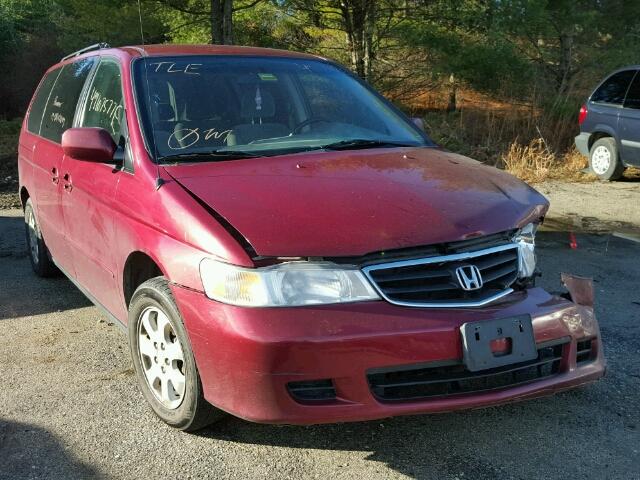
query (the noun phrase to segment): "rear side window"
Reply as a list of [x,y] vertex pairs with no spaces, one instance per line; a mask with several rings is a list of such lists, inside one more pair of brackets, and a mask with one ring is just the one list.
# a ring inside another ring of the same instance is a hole
[[617,73],[608,78],[593,94],[591,98],[592,102],[620,105],[623,103],[627,90],[631,81],[635,74],[635,70],[625,70]]
[[624,105],[625,108],[640,109],[640,75],[637,74],[631,84],[627,93]]
[[44,110],[53,86],[61,69],[59,68],[46,74],[40,85],[34,98],[29,113],[27,127],[29,132],[39,135]]
[[81,120],[80,125],[84,127],[100,127],[108,131],[116,144],[120,144],[121,126],[124,112],[121,75],[118,64],[112,60],[102,60],[96,71],[93,82],[89,90]]
[[94,57],[78,61],[64,66],[48,98],[47,104],[45,108],[40,134],[43,137],[58,143],[61,143],[62,133],[72,126],[76,108],[81,91],[95,61]]

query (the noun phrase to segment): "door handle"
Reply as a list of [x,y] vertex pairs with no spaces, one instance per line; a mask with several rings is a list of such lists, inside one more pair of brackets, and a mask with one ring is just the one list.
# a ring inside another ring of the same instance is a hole
[[70,175],[67,173],[65,173],[63,177],[63,181],[65,182],[63,186],[64,190],[68,192],[68,193],[71,192],[73,188]]
[[59,178],[58,171],[56,167],[54,167],[51,169],[52,179],[51,177],[52,183],[57,185],[59,182]]

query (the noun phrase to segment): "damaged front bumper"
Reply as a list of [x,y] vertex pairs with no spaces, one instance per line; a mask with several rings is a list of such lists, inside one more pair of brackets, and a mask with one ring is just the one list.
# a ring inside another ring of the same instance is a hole
[[[420,309],[399,307],[382,301],[298,308],[243,308],[213,302],[199,292],[173,286],[189,334],[207,400],[222,409],[248,420],[267,423],[307,424],[363,420],[410,414],[443,412],[501,404],[549,394],[595,381],[605,373],[605,363],[599,329],[593,310],[593,288],[590,280],[563,274],[570,295],[551,295],[539,287],[515,292],[499,302],[481,308],[453,309]],[[538,357],[531,361],[470,373],[464,365],[460,328],[464,323],[524,316],[530,316]]]

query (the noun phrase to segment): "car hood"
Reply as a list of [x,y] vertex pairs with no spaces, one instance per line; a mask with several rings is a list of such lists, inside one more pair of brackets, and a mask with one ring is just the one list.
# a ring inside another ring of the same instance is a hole
[[274,157],[168,166],[165,170],[179,183],[226,220],[245,237],[259,256],[356,256],[380,251],[454,241],[513,229],[543,215],[548,207],[547,200],[529,186],[508,174],[470,159],[435,148],[396,148],[332,152],[312,152]]

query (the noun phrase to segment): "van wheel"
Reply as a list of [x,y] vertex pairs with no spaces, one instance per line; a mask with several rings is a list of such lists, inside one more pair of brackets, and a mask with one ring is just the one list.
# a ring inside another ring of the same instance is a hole
[[32,201],[29,197],[26,202],[24,212],[26,240],[29,256],[33,271],[40,277],[49,277],[54,276],[59,272],[52,259],[49,251],[44,241],[38,224]]
[[186,331],[168,283],[164,277],[156,277],[145,282],[135,291],[129,307],[128,328],[130,348],[137,380],[144,397],[158,417],[171,426],[184,431],[193,431],[204,427],[222,418],[226,414],[208,403],[204,399],[202,385]]
[[607,181],[619,179],[622,175],[624,170],[624,166],[620,160],[618,155],[616,143],[614,139],[610,137],[606,137],[598,140],[593,144],[590,150],[589,163],[591,169],[600,180]]

